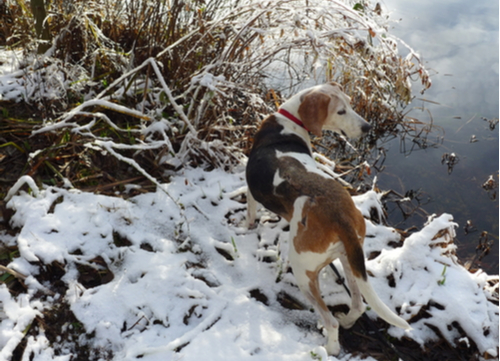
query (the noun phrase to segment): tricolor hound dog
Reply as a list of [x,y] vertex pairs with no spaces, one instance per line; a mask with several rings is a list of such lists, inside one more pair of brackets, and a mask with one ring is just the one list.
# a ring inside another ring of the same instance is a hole
[[[278,111],[264,120],[255,136],[253,145],[246,168],[246,177],[248,185],[248,224],[253,224],[258,202],[271,211],[285,218],[290,224],[289,259],[297,285],[319,314],[328,333],[327,351],[335,356],[341,351],[338,339],[338,326],[350,328],[364,311],[362,294],[370,306],[388,323],[406,329],[410,328],[409,324],[390,310],[378,297],[368,281],[362,247],[365,235],[365,221],[360,211],[356,208],[350,195],[336,180],[318,169],[312,156],[311,144],[308,132],[321,136],[323,128],[357,138],[371,129],[370,125],[351,108],[349,98],[337,83],[328,83],[304,90],[285,102]],[[336,258],[340,258],[352,296],[352,304],[348,313],[332,315],[321,297],[318,278],[319,272]]]

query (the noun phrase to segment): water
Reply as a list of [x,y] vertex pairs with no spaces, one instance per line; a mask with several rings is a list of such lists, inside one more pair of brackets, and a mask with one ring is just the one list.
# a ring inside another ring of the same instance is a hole
[[[475,254],[475,248],[482,231],[487,231],[494,242],[489,256],[484,259],[483,268],[490,273],[498,274],[498,248],[499,222],[498,211],[499,125],[492,131],[488,122],[498,118],[499,107],[498,62],[498,1],[482,1],[472,2],[465,0],[435,2],[431,0],[413,1],[397,0],[386,0],[381,4],[393,11],[391,18],[403,20],[390,31],[401,38],[420,53],[431,72],[433,85],[423,96],[418,96],[410,107],[415,109],[408,115],[424,121],[431,121],[443,130],[429,134],[427,147],[420,149],[408,138],[404,141],[394,139],[388,142],[381,140],[379,146],[386,150],[384,169],[378,176],[380,189],[393,189],[404,195],[408,191],[416,191],[424,210],[432,214],[451,213],[458,224],[457,234],[458,254],[464,260]],[[390,222],[402,228],[418,225],[419,213],[405,221],[401,213],[395,208],[390,211]],[[443,159],[453,153],[458,157],[458,162],[449,170]],[[497,188],[488,192],[482,186],[492,174]],[[464,227],[469,219],[477,231],[466,233]]]
[[[459,226],[456,231],[459,257],[465,261],[475,254],[475,250],[482,231],[488,231],[490,240],[495,240],[490,255],[485,258],[483,268],[492,274],[498,272],[498,236],[499,232],[498,201],[498,187],[490,192],[481,187],[488,179],[491,174],[498,183],[498,159],[499,147],[498,126],[492,131],[489,127],[489,123],[477,116],[467,123],[472,118],[452,119],[437,119],[436,122],[445,129],[444,141],[437,146],[424,149],[416,148],[409,154],[402,151],[402,144],[398,138],[383,145],[387,153],[383,169],[378,175],[378,184],[381,189],[392,189],[403,195],[413,191],[421,202],[421,208],[430,214],[451,213]],[[402,213],[396,207],[392,207],[389,217],[391,224],[403,229],[422,224],[427,216],[418,209],[413,216],[405,220]],[[459,160],[452,168],[450,172],[446,163],[443,164],[443,155],[454,153]],[[413,143],[408,138],[405,149],[410,150]],[[473,224],[466,232],[464,228],[468,220]],[[470,141],[472,135],[476,137],[476,143]],[[430,134],[429,139],[437,138]]]

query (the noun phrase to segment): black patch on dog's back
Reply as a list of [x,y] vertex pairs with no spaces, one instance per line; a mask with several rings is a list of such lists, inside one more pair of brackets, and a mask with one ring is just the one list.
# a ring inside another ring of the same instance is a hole
[[294,134],[280,134],[285,129],[278,122],[275,116],[271,114],[262,124],[255,136],[252,150],[250,154],[246,169],[246,176],[248,185],[254,198],[266,208],[277,214],[284,216],[287,211],[284,203],[293,203],[295,199],[284,199],[275,193],[273,182],[275,174],[279,166],[277,151],[284,153],[292,152],[297,153],[303,153],[311,156],[308,145],[298,136]]

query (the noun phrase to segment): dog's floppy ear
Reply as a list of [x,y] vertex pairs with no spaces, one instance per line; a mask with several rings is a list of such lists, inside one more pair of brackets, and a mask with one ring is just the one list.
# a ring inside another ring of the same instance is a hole
[[332,81],[328,83],[330,84],[330,85],[339,87],[342,92],[343,90],[342,84],[341,86],[339,83]]
[[329,95],[319,92],[309,92],[304,95],[301,100],[301,103],[298,109],[298,113],[306,128],[312,133],[317,136],[322,136],[322,129],[328,115],[329,103],[331,99]]

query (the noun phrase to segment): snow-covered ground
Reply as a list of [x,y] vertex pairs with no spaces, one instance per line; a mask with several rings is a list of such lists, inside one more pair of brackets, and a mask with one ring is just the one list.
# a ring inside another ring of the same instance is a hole
[[[323,345],[326,340],[316,327],[317,315],[307,310],[290,310],[279,304],[278,295],[285,293],[307,304],[287,269],[286,254],[288,232],[285,222],[261,209],[259,226],[251,231],[244,227],[246,204],[240,200],[245,185],[243,167],[230,173],[220,170],[184,169],[155,192],[124,199],[53,187],[31,190],[25,185],[16,190],[8,204],[15,212],[10,222],[20,230],[16,236],[0,233],[0,241],[8,245],[18,245],[20,256],[7,266],[26,276],[26,292],[14,297],[5,285],[0,285],[0,334],[0,360],[9,360],[14,350],[35,318],[66,302],[90,338],[83,335],[71,342],[62,336],[59,343],[49,343],[42,325],[27,336],[25,359],[69,361],[74,350],[72,343],[86,343],[104,358],[112,354],[114,360],[313,360],[359,360],[363,358],[343,352],[338,358],[327,356]],[[437,338],[436,329],[452,344],[476,345],[483,356],[498,357],[498,305],[492,301],[498,298],[498,290],[488,282],[491,277],[480,271],[472,274],[459,265],[453,254],[454,223],[448,213],[433,218],[418,232],[406,239],[400,247],[394,248],[401,236],[393,229],[370,220],[370,209],[380,210],[379,196],[374,190],[353,198],[367,219],[365,250],[370,279],[381,299],[410,323],[414,329],[407,333],[392,326],[388,333],[395,338],[406,336],[422,344]],[[323,293],[328,304],[349,303],[349,298],[331,270],[327,268],[322,276]],[[37,276],[54,261],[64,266],[63,287],[55,290],[51,284],[38,281]],[[113,277],[96,286],[82,285],[80,271],[83,266],[97,268]],[[21,178],[19,186],[30,178]]]

